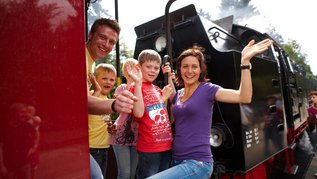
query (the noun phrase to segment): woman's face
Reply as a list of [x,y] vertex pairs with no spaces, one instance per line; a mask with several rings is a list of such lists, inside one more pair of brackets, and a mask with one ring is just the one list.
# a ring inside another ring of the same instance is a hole
[[181,76],[184,82],[184,85],[190,85],[198,82],[201,72],[201,70],[199,62],[197,58],[193,56],[186,56],[181,62]]

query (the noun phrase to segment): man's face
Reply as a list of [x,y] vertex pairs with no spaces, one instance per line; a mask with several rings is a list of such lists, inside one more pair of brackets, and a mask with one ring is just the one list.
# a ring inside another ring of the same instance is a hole
[[98,60],[96,59],[102,58],[109,54],[112,50],[115,45],[116,44],[119,37],[117,32],[111,28],[105,25],[103,25],[98,27],[96,32],[92,34],[93,33],[89,33],[89,42],[87,45],[87,47],[93,60]]
[[101,92],[103,95],[107,95],[113,88],[115,83],[115,80],[116,76],[114,72],[110,71],[109,71],[104,70],[100,71],[96,77],[96,80],[101,88]]

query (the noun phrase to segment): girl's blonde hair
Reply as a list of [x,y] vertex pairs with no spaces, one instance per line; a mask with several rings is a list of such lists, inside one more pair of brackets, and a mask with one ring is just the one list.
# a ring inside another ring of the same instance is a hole
[[139,63],[138,62],[136,59],[132,58],[127,58],[123,64],[122,69],[123,76],[127,78],[128,76],[129,78],[129,75],[127,71],[127,66],[131,65],[129,66],[133,66]]

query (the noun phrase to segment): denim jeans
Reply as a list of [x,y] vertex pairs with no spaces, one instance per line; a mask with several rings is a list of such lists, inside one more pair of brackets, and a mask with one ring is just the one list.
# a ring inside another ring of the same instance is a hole
[[128,146],[118,145],[114,145],[112,146],[115,154],[117,165],[118,170],[118,174],[117,179],[135,179],[136,170],[138,162],[138,154],[135,146]]
[[139,157],[139,161],[137,171],[137,179],[144,179],[157,173],[165,170],[170,167],[171,157],[171,150],[167,150],[169,151],[159,152],[138,152]]
[[90,173],[91,179],[102,179],[104,178],[102,174],[102,172],[98,164],[94,158],[93,159],[92,155],[90,155]]
[[208,162],[204,162],[195,160],[191,160],[175,161],[173,159],[172,163],[172,167],[164,171],[150,177],[147,179],[209,179],[211,176],[213,169],[213,164]]
[[90,148],[90,153],[96,161],[100,167],[101,170],[104,178],[106,178],[107,165],[108,159],[108,152],[109,148],[104,148],[100,149]]

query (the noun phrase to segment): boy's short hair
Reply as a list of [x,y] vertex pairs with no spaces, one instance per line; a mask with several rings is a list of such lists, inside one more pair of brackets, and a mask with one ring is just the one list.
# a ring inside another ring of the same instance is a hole
[[154,61],[159,63],[160,65],[161,63],[161,58],[159,54],[155,50],[149,49],[144,49],[146,50],[142,50],[138,57],[138,61],[141,66],[144,62],[150,61]]
[[132,58],[127,58],[123,64],[122,67],[122,73],[124,77],[128,77],[129,76],[127,72],[127,66],[133,64],[134,65],[138,64],[138,61],[136,59]]
[[311,91],[309,94],[309,96],[316,95],[317,97],[317,91]]
[[94,75],[97,76],[99,75],[97,74],[99,74],[101,70],[103,70],[107,72],[113,72],[115,75],[116,77],[117,73],[117,72],[115,68],[112,64],[103,63],[99,63],[101,64],[98,64],[95,70]]

